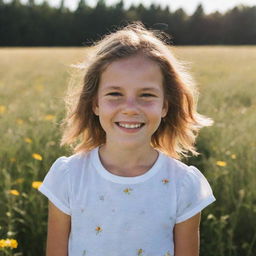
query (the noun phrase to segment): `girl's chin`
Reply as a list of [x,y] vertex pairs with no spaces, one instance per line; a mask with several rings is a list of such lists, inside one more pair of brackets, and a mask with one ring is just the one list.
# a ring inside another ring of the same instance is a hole
[[146,147],[148,144],[148,147],[151,147],[149,141],[148,143],[144,141],[143,142],[139,142],[138,140],[131,141],[130,138],[128,142],[128,140],[121,140],[114,142],[112,140],[111,145],[111,146],[117,148],[125,150],[127,149],[128,150],[135,150],[142,147]]

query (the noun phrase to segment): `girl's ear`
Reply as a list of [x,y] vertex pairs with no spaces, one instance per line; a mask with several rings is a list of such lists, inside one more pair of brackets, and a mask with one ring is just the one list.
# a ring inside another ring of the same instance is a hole
[[161,117],[163,118],[167,115],[168,111],[169,104],[168,104],[167,100],[165,100],[163,106],[162,110],[162,114]]
[[95,115],[98,116],[99,115],[98,100],[96,96],[93,100],[92,104],[92,108]]

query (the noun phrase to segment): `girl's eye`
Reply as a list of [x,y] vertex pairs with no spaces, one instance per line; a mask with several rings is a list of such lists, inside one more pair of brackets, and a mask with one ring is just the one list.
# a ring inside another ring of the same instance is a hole
[[140,96],[144,97],[155,97],[155,95],[149,93],[145,93]]
[[107,95],[112,96],[121,96],[121,93],[117,92],[110,92],[112,93],[108,93]]

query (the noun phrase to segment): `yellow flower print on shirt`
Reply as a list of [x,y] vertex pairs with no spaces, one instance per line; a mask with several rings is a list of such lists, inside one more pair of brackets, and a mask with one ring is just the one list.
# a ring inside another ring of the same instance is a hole
[[139,250],[138,248],[137,255],[139,256],[143,256],[144,250],[140,248]]
[[168,250],[168,252],[163,255],[165,256],[171,256],[170,252]]
[[133,189],[129,188],[127,188],[123,190],[124,193],[129,194],[130,194]]

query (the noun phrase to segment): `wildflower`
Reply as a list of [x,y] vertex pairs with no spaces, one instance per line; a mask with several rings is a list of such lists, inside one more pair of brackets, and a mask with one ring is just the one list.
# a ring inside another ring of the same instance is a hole
[[33,183],[32,181],[32,187],[36,189],[37,189],[41,186],[42,182],[38,181],[34,181]]
[[5,244],[5,240],[1,239],[0,242],[0,248],[4,248]]
[[228,220],[230,216],[228,215],[223,215],[225,216],[221,216],[220,221],[222,222],[226,222],[227,220],[227,218]]
[[6,106],[2,105],[0,105],[0,114],[4,114],[6,111]]
[[231,157],[232,159],[236,159],[236,154],[232,154]]
[[217,161],[216,164],[219,166],[224,167],[228,164],[224,161]]
[[56,145],[56,142],[54,141],[49,141],[49,143],[48,141],[46,145],[48,146],[52,146]]
[[55,117],[54,115],[49,114],[44,116],[44,120],[49,121],[53,120]]
[[16,158],[10,158],[10,162],[16,162]]
[[20,194],[19,191],[15,190],[9,190],[9,193],[13,195],[18,196]]
[[239,196],[242,200],[244,198],[245,194],[245,190],[243,189],[241,189],[237,192],[239,193]]
[[24,182],[24,178],[19,178],[15,180],[14,183],[16,184],[23,183]]
[[34,87],[36,91],[41,92],[44,90],[44,86],[40,84],[36,85]]
[[25,139],[24,137],[24,142],[25,142],[29,144],[33,143],[32,142],[32,139],[31,139],[27,137]]
[[16,118],[16,123],[19,125],[23,125],[24,124],[24,120],[23,120],[19,118],[17,120]]
[[0,242],[0,248],[10,247],[11,248],[16,248],[18,247],[18,243],[17,240],[13,239],[1,239]]
[[214,215],[213,214],[209,214],[207,217],[208,220],[212,219],[216,219]]
[[36,153],[33,153],[32,156],[34,159],[41,161],[43,159],[41,155]]

